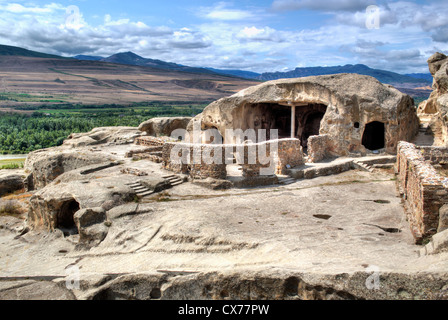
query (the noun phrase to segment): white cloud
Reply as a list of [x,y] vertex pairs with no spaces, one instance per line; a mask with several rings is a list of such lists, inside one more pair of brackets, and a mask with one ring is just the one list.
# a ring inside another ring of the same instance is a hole
[[[191,50],[207,48],[211,44],[206,36],[185,28],[177,30],[164,26],[150,26],[140,21],[131,21],[131,19],[115,19],[109,14],[105,15],[103,23],[97,26],[93,26],[84,21],[81,10],[78,17],[73,21],[68,18],[75,12],[68,12],[67,7],[55,4],[40,7],[23,5],[14,5],[8,4],[7,10],[3,12],[0,21],[0,43],[19,46],[38,51],[69,56],[80,54],[102,55],[106,56],[123,51],[138,51],[137,53],[147,57],[162,58],[173,61],[176,57],[174,49]],[[5,8],[0,3],[0,8]]]
[[251,27],[245,27],[235,36],[241,41],[250,41],[261,42],[259,41],[268,42],[282,42],[287,40],[283,38],[284,32],[276,30],[272,28],[268,27],[258,28],[253,26]]
[[0,11],[12,13],[31,13],[36,14],[36,13],[40,14],[45,13],[52,13],[59,10],[65,8],[61,5],[53,3],[42,7],[30,7],[32,6],[26,7],[17,3],[11,3],[4,5],[0,5]]
[[327,12],[344,11],[350,11],[354,12],[366,9],[369,5],[375,4],[376,1],[372,0],[275,0],[272,5],[273,10],[278,11],[288,11],[301,10],[305,9],[319,11]]
[[246,10],[231,8],[231,4],[224,2],[220,2],[215,5],[211,7],[201,7],[198,11],[197,15],[200,17],[211,20],[222,21],[238,21],[251,19],[255,18],[254,12]]
[[223,2],[207,7],[198,8],[192,14],[200,17],[198,24],[179,26],[149,25],[144,22],[132,19],[119,19],[108,14],[98,18],[99,25],[91,25],[84,21],[81,10],[79,25],[75,28],[67,28],[66,22],[67,16],[66,7],[59,4],[37,6],[23,2],[19,5],[0,1],[1,18],[0,23],[0,43],[19,46],[39,51],[70,56],[83,54],[107,56],[118,52],[132,51],[144,57],[160,59],[186,65],[232,69],[242,69],[258,72],[278,71],[303,66],[337,65],[363,63],[372,67],[409,73],[427,71],[426,59],[435,51],[448,51],[448,1],[429,2],[424,6],[408,1],[396,1],[381,6],[381,25],[379,30],[368,30],[365,26],[367,0],[346,0],[338,3],[319,0],[306,0],[296,1],[274,0],[272,7],[284,10],[318,10],[326,13],[327,20],[320,20],[318,27],[305,27],[298,21],[297,25],[282,26],[283,12],[267,13],[268,8],[250,7]]

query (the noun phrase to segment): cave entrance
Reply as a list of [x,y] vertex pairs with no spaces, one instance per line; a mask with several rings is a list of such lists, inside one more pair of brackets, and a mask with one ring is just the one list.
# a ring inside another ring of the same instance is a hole
[[385,147],[385,124],[381,122],[375,121],[374,122],[368,123],[365,128],[362,140],[362,145],[367,149],[372,151],[381,149]]
[[307,148],[308,141],[308,137],[318,135],[320,134],[320,128],[321,122],[325,114],[326,113],[318,111],[316,112],[312,112],[307,115],[303,120],[303,130],[300,139],[301,139],[301,143],[303,148]]
[[[308,138],[313,135],[319,135],[321,122],[327,110],[327,106],[319,103],[297,102],[282,102],[280,103],[262,103],[247,105],[244,113],[241,118],[241,123],[235,123],[236,127],[240,124],[243,130],[250,129],[266,129],[269,135],[269,130],[278,129],[278,139],[291,138],[295,138],[301,141],[302,147],[306,148]],[[271,140],[271,136],[267,136],[268,140]]]
[[278,135],[279,139],[287,138],[291,138],[292,116],[291,108],[280,105],[274,104],[270,105],[271,109],[271,116],[274,121],[273,129],[278,129]]
[[72,234],[78,233],[78,231],[74,219],[74,214],[80,209],[80,205],[76,200],[72,199],[73,200],[66,201],[61,207],[57,215],[56,227],[62,230],[66,236]]

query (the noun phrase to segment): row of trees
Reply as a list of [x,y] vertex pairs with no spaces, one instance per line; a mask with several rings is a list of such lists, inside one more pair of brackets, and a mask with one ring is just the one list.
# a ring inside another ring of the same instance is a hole
[[31,115],[27,115],[12,113],[0,113],[0,153],[5,154],[24,154],[39,149],[57,146],[61,145],[66,138],[72,133],[88,132],[96,127],[119,126],[127,126],[136,127],[142,122],[154,117],[163,116],[192,116],[202,112],[205,105],[188,105],[174,106],[170,107],[161,105],[153,105],[146,109],[120,108],[115,108],[100,110],[90,110],[89,107],[76,112],[72,112],[67,110],[52,114],[41,112],[35,112]]
[[83,132],[91,130],[94,125],[94,121],[87,119],[83,119],[71,117],[46,117],[39,114],[31,116],[14,114],[2,114],[0,117],[0,150],[3,154],[12,153],[10,154],[27,153],[39,149],[61,145],[64,139],[73,132]]

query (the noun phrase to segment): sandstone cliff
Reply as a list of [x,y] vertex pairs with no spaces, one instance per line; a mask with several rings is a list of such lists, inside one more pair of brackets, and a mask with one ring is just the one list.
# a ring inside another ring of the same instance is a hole
[[432,118],[430,125],[430,128],[434,136],[434,145],[439,146],[448,146],[448,119],[447,115],[448,111],[448,56],[438,52],[431,56],[428,60],[429,69],[434,79],[433,86],[433,91],[430,96],[429,99],[421,103],[418,110],[421,116],[431,116]]

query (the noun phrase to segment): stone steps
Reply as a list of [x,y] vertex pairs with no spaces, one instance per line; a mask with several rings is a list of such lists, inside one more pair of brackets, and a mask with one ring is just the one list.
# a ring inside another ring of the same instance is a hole
[[136,183],[132,183],[126,184],[130,187],[136,192],[137,197],[142,198],[146,197],[150,195],[154,194],[154,192],[141,184],[140,182],[134,182]]
[[396,156],[379,156],[377,157],[370,157],[366,158],[354,159],[353,162],[354,167],[365,171],[372,172],[376,168],[385,168],[383,169],[392,168],[395,164],[397,159]]
[[277,175],[278,179],[278,184],[283,185],[289,185],[294,183],[297,182],[297,179],[291,178],[293,177],[287,176]]
[[354,160],[353,163],[355,167],[355,168],[372,173],[374,172],[373,166],[369,165],[357,160]]
[[172,187],[183,184],[184,181],[178,176],[176,175],[168,175],[161,177],[165,179],[168,181]]

